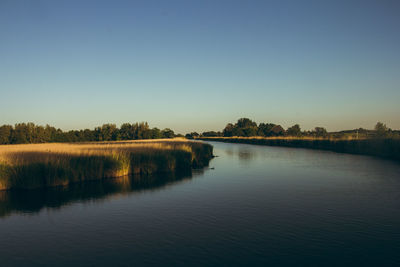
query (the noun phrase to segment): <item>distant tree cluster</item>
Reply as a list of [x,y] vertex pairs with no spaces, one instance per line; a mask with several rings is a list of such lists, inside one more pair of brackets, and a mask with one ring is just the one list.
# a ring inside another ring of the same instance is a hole
[[192,132],[187,134],[184,136],[188,139],[192,139],[196,138],[200,136],[197,132]]
[[196,133],[191,133],[186,135],[187,138],[208,137],[231,137],[235,136],[242,137],[250,137],[255,136],[268,137],[279,136],[302,137],[310,137],[327,138],[331,137],[336,138],[389,138],[400,137],[400,133],[397,131],[393,131],[384,124],[380,122],[377,123],[374,130],[366,130],[361,128],[353,130],[343,131],[330,133],[323,127],[316,127],[310,131],[302,131],[300,125],[296,124],[290,127],[285,130],[282,126],[272,123],[260,123],[258,124],[250,119],[246,118],[241,118],[235,123],[228,123],[224,129],[220,132],[211,131],[203,132],[200,136]]
[[157,128],[150,128],[147,122],[142,122],[133,124],[127,123],[123,123],[119,129],[115,124],[105,124],[92,130],[88,129],[82,130],[63,131],[54,127],[48,125],[44,126],[36,125],[33,123],[19,123],[14,126],[8,125],[4,125],[0,126],[0,144],[12,144],[33,143],[56,142],[75,142],[98,141],[111,141],[126,140],[147,139],[168,138],[172,138],[176,136],[173,130],[168,128],[161,130]]
[[222,132],[223,137],[240,136],[246,137],[259,136],[267,137],[274,136],[285,136],[288,132],[294,135],[300,135],[301,131],[299,125],[295,125],[291,127],[286,131],[282,126],[271,123],[261,123],[257,125],[257,123],[247,118],[240,118],[235,124],[229,123],[225,127]]
[[[272,123],[262,123],[258,124],[255,122],[247,118],[241,118],[235,123],[228,123],[224,129],[220,132],[210,131],[204,132],[200,135],[206,137],[216,137],[221,136],[226,137],[239,136],[244,137],[261,136],[265,137],[276,136],[301,136],[306,133],[302,132],[300,126],[296,124],[286,130],[282,126]],[[325,128],[317,127],[318,133],[314,133],[320,135],[320,131]],[[186,135],[192,137],[196,138],[191,134]],[[315,132],[310,132],[311,135]]]

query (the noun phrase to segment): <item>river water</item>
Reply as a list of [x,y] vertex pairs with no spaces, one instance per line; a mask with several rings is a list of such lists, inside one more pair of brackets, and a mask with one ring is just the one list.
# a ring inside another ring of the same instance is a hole
[[214,142],[214,154],[218,156],[210,162],[210,168],[194,172],[191,177],[151,177],[133,180],[123,179],[94,182],[62,188],[0,193],[0,266],[229,266],[394,266],[400,264],[400,164],[370,157],[302,149],[219,143]]

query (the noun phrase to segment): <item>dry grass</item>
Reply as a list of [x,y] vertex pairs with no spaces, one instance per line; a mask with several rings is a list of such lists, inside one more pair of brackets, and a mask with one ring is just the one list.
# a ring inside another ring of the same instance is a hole
[[125,141],[113,142],[65,143],[27,144],[17,145],[0,145],[0,189],[19,188],[32,188],[36,187],[64,185],[75,182],[86,180],[125,176],[133,174],[147,174],[159,172],[167,172],[188,170],[192,167],[201,167],[207,164],[212,155],[212,147],[206,144],[197,142],[191,142],[184,139],[160,139],[156,140]]
[[128,152],[140,152],[145,151],[150,152],[155,152],[165,150],[182,150],[190,152],[191,150],[191,143],[182,139],[158,139],[160,140],[142,141],[128,141],[106,142],[71,143],[55,143],[33,144],[4,145],[0,145],[0,163],[15,165],[24,164],[34,162],[46,162],[55,160],[53,156],[55,154],[59,155],[72,156],[116,155]]

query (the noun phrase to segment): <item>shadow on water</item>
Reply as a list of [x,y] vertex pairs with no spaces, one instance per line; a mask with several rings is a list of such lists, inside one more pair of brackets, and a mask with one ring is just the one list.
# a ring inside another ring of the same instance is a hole
[[133,177],[129,176],[77,183],[59,187],[50,187],[32,190],[16,190],[0,191],[0,217],[5,217],[15,213],[31,214],[40,212],[43,208],[50,208],[57,209],[72,203],[92,201],[99,201],[119,195],[128,195],[146,191],[152,191],[161,190],[171,184],[179,183],[190,180],[196,176],[202,175],[204,170],[195,170],[192,172],[169,174],[171,173],[137,176]]

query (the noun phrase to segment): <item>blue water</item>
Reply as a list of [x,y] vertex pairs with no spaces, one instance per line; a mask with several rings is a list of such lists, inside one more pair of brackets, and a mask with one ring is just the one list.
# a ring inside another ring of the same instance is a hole
[[210,168],[196,172],[190,177],[154,177],[146,179],[102,181],[66,187],[23,192],[0,192],[0,266],[257,266],[391,266],[400,265],[400,164],[370,157],[311,150],[236,144],[213,143],[216,157],[210,163]]

